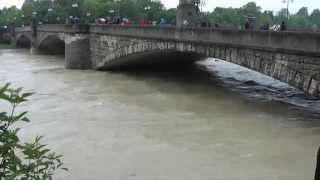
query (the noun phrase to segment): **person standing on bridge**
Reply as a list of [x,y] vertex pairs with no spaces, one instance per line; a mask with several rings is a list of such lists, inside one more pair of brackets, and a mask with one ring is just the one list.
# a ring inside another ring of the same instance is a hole
[[317,156],[316,169],[315,175],[315,179],[313,180],[320,180],[320,146],[319,148]]
[[188,20],[184,20],[183,22],[183,26],[189,26],[189,24]]
[[129,22],[128,18],[123,18],[121,24],[121,26],[126,26],[130,23]]
[[160,27],[165,27],[166,23],[165,19],[163,18],[160,19],[160,25],[159,23]]
[[75,18],[74,16],[74,24],[79,24],[80,22],[80,18],[76,16]]
[[247,20],[245,24],[245,30],[249,30],[250,26],[250,24],[248,20]]
[[285,21],[282,21],[280,28],[281,31],[286,31],[287,29],[287,27]]
[[157,26],[157,21],[153,20],[155,21],[152,21],[152,25],[155,26]]
[[144,26],[145,25],[145,21],[144,18],[140,18],[138,21],[139,26]]

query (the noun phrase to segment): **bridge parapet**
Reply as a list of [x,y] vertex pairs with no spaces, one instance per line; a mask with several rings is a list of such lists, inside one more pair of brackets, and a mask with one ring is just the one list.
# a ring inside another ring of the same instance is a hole
[[154,39],[171,40],[175,40],[176,38],[175,39],[176,28],[174,27],[161,27],[163,28],[152,26],[143,26],[145,27],[137,26],[128,26],[122,27],[124,26],[110,25],[91,25],[90,28],[90,33],[93,34],[109,35],[122,36],[128,37]]
[[[308,32],[284,32],[262,31],[249,31],[225,29],[197,28],[188,28],[164,27],[144,26],[146,27],[134,26],[124,26],[126,27],[111,25],[56,25],[41,25],[37,28],[39,32],[57,33],[91,34],[95,34],[130,37],[148,39],[166,40],[173,41],[209,44],[222,46],[239,48],[239,47],[277,52],[305,55],[320,56],[320,33]],[[30,27],[25,27],[21,28],[16,28],[16,32],[20,33],[32,31]]]
[[31,32],[31,27],[30,26],[26,26],[24,27],[19,27],[15,28],[15,30],[17,33],[30,32]]
[[131,37],[149,39],[167,40],[174,41],[208,44],[239,48],[240,47],[253,49],[266,50],[270,51],[297,54],[320,56],[320,33],[306,32],[284,32],[262,31],[248,31],[238,30],[222,29],[200,28],[183,28],[177,29],[174,27],[167,27],[163,28],[151,26],[149,27],[130,26],[126,27],[106,25],[92,25],[90,28],[90,33],[96,34]]
[[89,33],[89,31],[90,25],[80,24],[75,25],[71,24],[52,24],[48,25],[41,25],[38,27],[38,31],[44,32],[57,33],[72,33],[85,34]]

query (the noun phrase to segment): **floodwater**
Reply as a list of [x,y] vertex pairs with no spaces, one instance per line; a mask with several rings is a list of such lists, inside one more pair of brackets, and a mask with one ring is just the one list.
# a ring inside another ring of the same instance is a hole
[[11,82],[16,87],[24,86],[25,90],[36,92],[31,101],[20,108],[29,110],[32,122],[25,125],[20,134],[25,141],[36,135],[45,135],[44,141],[51,148],[64,155],[65,166],[69,168],[69,172],[58,172],[55,179],[60,180],[259,180],[313,180],[317,148],[320,144],[320,102],[305,98],[301,92],[265,76],[218,60],[210,59],[198,63],[191,67],[180,67],[160,69],[111,72],[68,70],[64,68],[63,57],[55,56],[31,55],[25,50],[0,50],[0,83]]

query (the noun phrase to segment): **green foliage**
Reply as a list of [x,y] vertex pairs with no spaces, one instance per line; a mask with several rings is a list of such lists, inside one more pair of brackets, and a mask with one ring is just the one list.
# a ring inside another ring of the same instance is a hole
[[10,25],[10,23],[15,21],[15,22],[19,23],[21,20],[21,19],[16,17],[19,15],[20,11],[17,7],[13,6],[9,8],[3,8],[1,11],[0,20],[0,24],[3,25]]
[[[167,22],[172,22],[175,18],[175,9],[166,10],[160,0],[122,0],[117,3],[113,0],[39,0],[25,0],[25,1],[21,9],[17,9],[16,7],[4,8],[0,17],[0,26],[9,25],[13,22],[18,26],[25,25],[29,25],[34,12],[38,12],[36,16],[40,22],[49,24],[64,23],[67,17],[72,16],[79,16],[82,23],[94,23],[95,18],[104,17],[112,17],[117,14],[123,17],[127,17],[131,23],[136,23],[139,18],[145,18],[149,22],[156,20],[157,22],[163,17],[168,17]],[[72,8],[72,4],[77,2],[79,6],[78,8]]]
[[[211,23],[216,23],[221,25],[234,26],[242,25],[246,22],[246,17],[252,16],[257,18],[257,25],[260,26],[266,24],[272,25],[273,24],[279,24],[283,21],[287,21],[287,9],[282,9],[275,13],[272,11],[266,11],[262,12],[261,10],[262,8],[258,6],[253,2],[249,2],[249,3],[240,8],[215,8],[209,15],[209,19]],[[295,14],[291,14],[288,22],[288,26],[294,28],[310,28],[314,26],[320,27],[320,9],[315,9],[309,16],[308,9],[309,8],[303,7]]]
[[15,127],[17,123],[26,122],[31,122],[26,116],[28,112],[17,113],[17,107],[28,100],[32,93],[23,93],[22,88],[14,89],[10,88],[10,84],[7,84],[0,89],[0,101],[8,103],[10,106],[10,112],[0,112],[0,179],[9,180],[50,180],[56,170],[68,170],[63,167],[63,163],[61,160],[62,156],[51,152],[46,146],[40,143],[41,137],[36,137],[34,142],[22,144],[18,136],[19,128]]
[[[139,18],[145,18],[148,23],[154,21],[159,21],[160,18],[165,18],[168,23],[175,21],[176,17],[176,8],[167,9],[166,10],[160,0],[78,0],[25,0],[25,1],[21,9],[15,7],[5,8],[1,10],[0,22],[0,26],[9,25],[13,22],[18,26],[25,25],[29,25],[31,21],[32,13],[37,12],[37,18],[40,22],[48,24],[60,24],[65,22],[67,17],[72,16],[79,16],[81,23],[94,23],[94,19],[102,17],[105,18],[117,15],[128,18],[131,24],[135,24]],[[266,24],[272,25],[275,24],[279,24],[283,21],[287,21],[288,27],[297,28],[310,28],[315,26],[320,27],[320,10],[316,9],[311,13],[309,13],[307,8],[303,7],[295,14],[290,14],[290,19],[287,20],[287,9],[281,9],[277,12],[269,11],[262,12],[262,8],[254,2],[250,2],[239,8],[223,8],[217,7],[211,12],[206,13],[211,24],[216,24],[237,27],[244,24],[247,16],[252,16],[257,18],[257,25],[260,26]],[[72,4],[76,2],[80,6],[77,8],[72,8]]]

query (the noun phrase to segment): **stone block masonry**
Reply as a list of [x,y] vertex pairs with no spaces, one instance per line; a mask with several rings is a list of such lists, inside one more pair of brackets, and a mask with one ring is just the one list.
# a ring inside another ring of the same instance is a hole
[[24,28],[23,31],[16,30],[16,35],[14,39],[17,43],[22,38],[29,39],[31,43],[31,48],[36,52],[41,51],[41,46],[59,45],[58,40],[64,41],[65,47],[65,57],[66,67],[72,69],[90,69],[105,70],[126,67],[149,65],[153,66],[191,63],[197,60],[208,57],[217,58],[249,68],[289,84],[306,92],[307,94],[320,97],[320,34],[307,32],[280,32],[258,31],[240,31],[236,30],[183,28],[167,27],[163,28],[145,26],[147,27],[129,26],[125,27],[108,25],[110,26],[93,25],[89,26],[77,25],[51,25],[47,25],[37,27],[37,37],[32,37],[31,32]]

